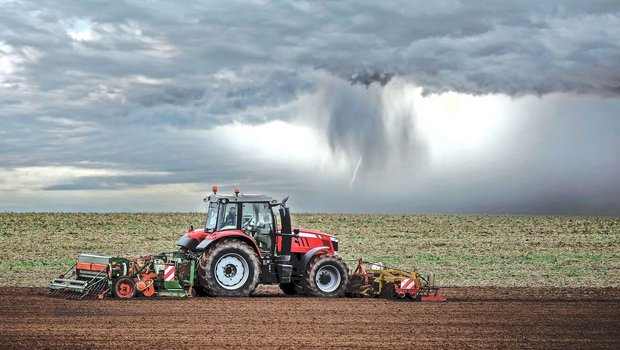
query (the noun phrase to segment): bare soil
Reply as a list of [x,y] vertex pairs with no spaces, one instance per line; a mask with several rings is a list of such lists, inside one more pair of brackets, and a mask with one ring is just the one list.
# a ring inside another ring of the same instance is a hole
[[620,348],[620,289],[498,288],[454,288],[442,290],[449,300],[443,303],[421,303],[371,299],[326,299],[303,297],[286,297],[273,287],[260,287],[255,296],[248,298],[201,298],[185,299],[163,298],[120,300],[74,300],[54,299],[45,295],[46,290],[39,288],[6,288],[0,288],[0,348],[66,348],[79,349],[138,348],[158,349],[209,348],[403,348],[414,349],[424,345],[445,348]]

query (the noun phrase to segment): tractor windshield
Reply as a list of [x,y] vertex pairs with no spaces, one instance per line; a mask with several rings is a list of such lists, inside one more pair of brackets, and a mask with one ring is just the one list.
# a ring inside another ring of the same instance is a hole
[[210,203],[208,208],[206,222],[205,227],[205,231],[210,232],[216,231],[215,230],[217,222],[218,210],[218,203]]

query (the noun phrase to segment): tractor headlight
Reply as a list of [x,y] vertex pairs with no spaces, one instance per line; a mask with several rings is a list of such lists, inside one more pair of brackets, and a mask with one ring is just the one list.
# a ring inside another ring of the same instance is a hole
[[339,239],[335,237],[330,237],[332,244],[334,248],[334,250],[337,254],[338,251]]

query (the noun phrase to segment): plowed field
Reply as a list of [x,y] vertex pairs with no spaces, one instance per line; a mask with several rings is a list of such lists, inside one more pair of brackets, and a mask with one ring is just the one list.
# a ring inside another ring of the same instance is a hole
[[375,299],[324,299],[301,297],[285,297],[272,287],[263,287],[251,298],[138,299],[125,301],[111,299],[78,301],[48,298],[44,289],[0,288],[0,348],[80,348],[97,349],[120,348],[176,349],[189,348],[354,348],[417,349],[427,345],[442,348],[620,348],[620,289],[593,289],[462,288],[444,289],[449,301],[442,303],[425,303],[403,302]]

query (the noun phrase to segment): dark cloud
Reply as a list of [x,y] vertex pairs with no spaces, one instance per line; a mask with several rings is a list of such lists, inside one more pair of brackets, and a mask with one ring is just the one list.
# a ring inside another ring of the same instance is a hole
[[[369,189],[384,181],[399,187],[406,183],[408,196],[399,197],[391,186],[382,211],[442,211],[619,213],[620,205],[611,195],[617,192],[618,161],[610,155],[619,153],[615,135],[620,85],[620,5],[619,1],[409,2],[246,3],[228,2],[195,2],[182,5],[121,0],[112,4],[46,1],[35,3],[5,2],[0,13],[0,168],[63,166],[111,168],[145,173],[136,175],[79,177],[44,187],[51,191],[131,188],[140,186],[213,182],[259,185],[279,193],[298,186],[297,194],[311,198],[305,210],[328,207],[319,196],[348,190],[348,181],[327,186],[303,169],[289,174],[290,169],[259,160],[250,150],[234,150],[236,139],[207,139],[208,132],[230,123],[261,125],[274,120],[302,122],[321,132],[335,156],[345,158],[352,167],[363,156],[358,181]],[[420,136],[413,106],[395,108],[391,94],[406,82],[423,88],[425,94],[455,91],[479,95],[498,93],[513,96],[568,94],[603,97],[592,103],[551,102],[552,110],[530,110],[531,115],[542,115],[513,130],[513,138],[495,146],[505,157],[492,166],[482,159],[451,174],[439,174],[423,183],[416,182],[428,169],[428,145]],[[360,196],[353,210],[373,210],[368,197]],[[335,199],[330,210],[340,210],[350,198],[345,196],[342,203]],[[579,113],[562,109],[562,104],[581,109]],[[470,166],[490,176],[468,172]],[[277,137],[273,135],[252,135],[257,138]],[[149,170],[167,175],[148,175]]]
[[151,107],[159,105],[199,105],[201,101],[205,98],[206,92],[204,88],[163,87],[160,91],[150,93],[138,96],[134,99],[135,102],[146,107]]
[[392,78],[395,74],[390,72],[386,72],[376,69],[365,69],[350,76],[349,81],[352,85],[360,84],[368,88],[371,84],[376,83],[380,84],[381,86],[385,86]]
[[[275,3],[257,5],[229,3],[187,4],[183,7],[153,6],[121,2],[101,8],[89,3],[38,3],[36,8],[18,4],[8,5],[3,18],[3,40],[10,45],[29,45],[45,53],[36,64],[26,65],[24,74],[32,78],[43,89],[63,88],[77,79],[66,75],[66,70],[81,70],[102,80],[140,74],[155,78],[170,78],[175,88],[181,89],[188,82],[206,82],[209,76],[224,68],[237,72],[249,66],[276,67],[297,71],[301,68],[325,68],[338,74],[344,70],[353,81],[367,84],[378,79],[385,85],[392,73],[412,77],[420,85],[431,91],[455,90],[474,93],[543,94],[558,91],[568,91],[613,94],[618,85],[617,65],[620,55],[618,28],[620,6],[616,1],[564,2],[470,2],[457,4],[373,3],[339,3],[292,5]],[[72,41],[67,30],[85,30],[73,24],[79,19],[86,20],[95,40]]]
[[360,155],[365,154],[367,158],[374,159],[374,155],[384,154],[386,150],[384,118],[383,119],[382,103],[377,89],[366,91],[362,89],[349,89],[336,82],[335,86],[326,87],[324,101],[329,114],[326,127],[330,147],[336,151],[346,151],[347,155],[351,153]]
[[[326,120],[319,119],[319,129],[325,132],[329,145],[333,152],[350,159],[355,163],[360,162],[362,173],[385,167],[390,160],[406,158],[409,162],[417,164],[425,149],[423,141],[416,138],[415,115],[411,109],[389,111],[385,104],[393,101],[386,101],[384,95],[386,93],[379,81],[378,85],[366,84],[348,86],[347,81],[334,78],[324,79],[320,86],[321,93],[318,102],[325,110]],[[393,114],[388,117],[386,113]]]

